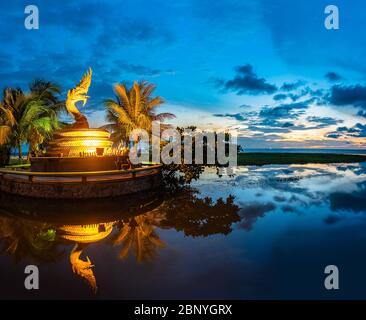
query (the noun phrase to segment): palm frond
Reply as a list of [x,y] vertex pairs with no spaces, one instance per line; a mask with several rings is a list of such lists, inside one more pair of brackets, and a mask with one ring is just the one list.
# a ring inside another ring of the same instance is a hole
[[8,108],[1,104],[0,105],[0,118],[2,123],[6,123],[10,125],[10,126],[14,126],[16,124],[16,120],[13,114],[11,109]]
[[126,86],[123,84],[118,84],[114,86],[114,90],[120,100],[122,104],[126,109],[129,113],[132,109],[130,103],[130,101],[126,90]]
[[153,115],[152,117],[154,121],[159,121],[161,122],[167,119],[174,119],[176,116],[174,114],[170,113],[159,113],[161,114]]
[[3,145],[9,142],[10,138],[11,131],[11,127],[9,126],[3,125],[1,126],[0,127],[0,145]]
[[134,109],[135,119],[141,111],[142,105],[140,97],[140,90],[139,86],[137,82],[134,82],[133,88],[134,90]]
[[133,121],[130,116],[126,111],[126,110],[113,101],[107,100],[105,103],[106,107],[112,112],[117,115],[117,119],[118,123],[122,124],[129,125],[133,126]]

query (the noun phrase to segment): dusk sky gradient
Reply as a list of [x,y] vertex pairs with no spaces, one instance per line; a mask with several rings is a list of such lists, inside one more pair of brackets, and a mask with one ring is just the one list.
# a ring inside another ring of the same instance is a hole
[[[177,117],[172,123],[182,126],[195,125],[204,129],[236,128],[240,134],[240,143],[246,148],[291,147],[364,148],[366,141],[366,12],[363,0],[310,0],[306,1],[284,0],[185,0],[169,1],[163,0],[54,1],[13,1],[0,2],[0,87],[19,86],[26,89],[29,82],[37,78],[43,78],[61,84],[64,94],[78,82],[89,66],[93,68],[93,78],[89,93],[91,97],[84,109],[94,127],[104,124],[103,100],[114,96],[112,85],[119,82],[145,79],[157,85],[156,93],[165,99],[166,103],[160,110],[174,113]],[[30,4],[37,5],[40,13],[40,30],[26,30],[24,26],[24,7]],[[324,26],[324,8],[330,4],[338,5],[340,13],[340,30],[327,30]]]

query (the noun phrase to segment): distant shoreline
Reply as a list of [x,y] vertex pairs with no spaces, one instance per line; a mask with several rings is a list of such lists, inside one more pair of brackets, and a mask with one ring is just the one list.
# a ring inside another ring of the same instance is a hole
[[310,153],[314,154],[312,153],[341,154],[365,155],[366,155],[366,148],[362,149],[361,148],[357,149],[350,149],[342,148],[344,149],[330,148],[243,148],[245,149],[241,152],[244,153]]
[[366,162],[366,155],[345,154],[327,153],[310,153],[294,152],[290,153],[280,152],[248,152],[244,153],[238,153],[238,165],[264,165],[287,164],[287,165],[294,164],[305,164],[316,163],[320,164],[341,163],[355,163]]

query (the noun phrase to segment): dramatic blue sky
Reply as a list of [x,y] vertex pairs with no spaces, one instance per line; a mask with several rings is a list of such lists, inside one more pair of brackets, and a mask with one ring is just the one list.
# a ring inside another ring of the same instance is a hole
[[[156,93],[164,97],[167,103],[160,110],[175,113],[177,117],[173,122],[178,125],[196,125],[202,128],[234,128],[239,131],[244,147],[331,147],[360,148],[366,145],[366,7],[364,0],[216,0],[148,0],[130,0],[86,1],[64,0],[26,1],[10,0],[0,2],[0,87],[19,86],[26,89],[29,82],[36,78],[44,78],[59,83],[65,92],[76,84],[89,66],[93,68],[93,81],[89,92],[91,97],[85,109],[94,127],[104,122],[103,99],[113,96],[112,85],[118,82],[146,79],[157,85]],[[24,7],[30,4],[38,5],[41,24],[39,30],[26,30],[24,26]],[[340,12],[340,30],[327,30],[324,26],[324,8],[330,4],[338,5]]]

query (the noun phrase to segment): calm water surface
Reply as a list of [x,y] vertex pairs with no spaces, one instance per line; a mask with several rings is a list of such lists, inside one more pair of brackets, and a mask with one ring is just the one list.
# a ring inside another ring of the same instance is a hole
[[[311,165],[240,167],[235,177],[218,177],[215,170],[207,169],[200,179],[192,184],[192,188],[171,199],[162,200],[162,195],[151,194],[142,199],[131,197],[118,199],[81,202],[51,202],[27,201],[1,194],[0,237],[1,254],[0,259],[0,298],[78,298],[161,299],[184,298],[210,299],[305,298],[366,298],[366,164],[345,164],[341,165]],[[336,264],[340,271],[340,291],[328,293],[323,287],[325,265]],[[40,268],[40,290],[28,292],[24,288],[24,266],[35,263]]]

